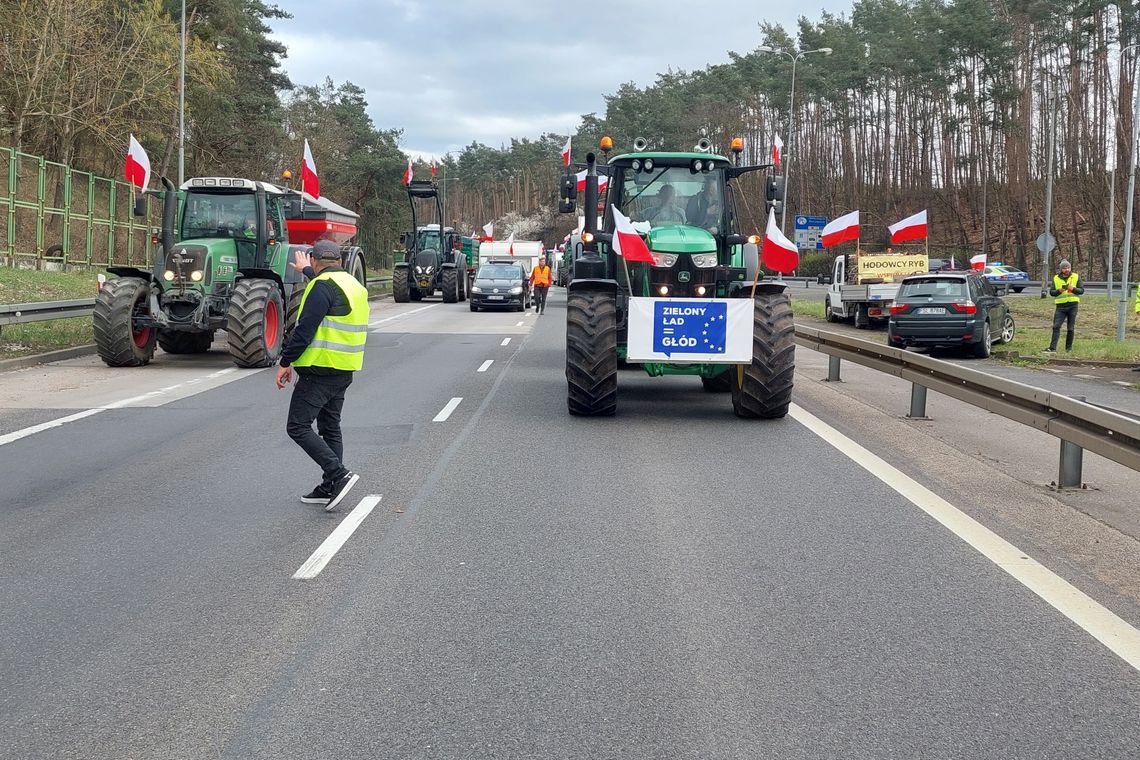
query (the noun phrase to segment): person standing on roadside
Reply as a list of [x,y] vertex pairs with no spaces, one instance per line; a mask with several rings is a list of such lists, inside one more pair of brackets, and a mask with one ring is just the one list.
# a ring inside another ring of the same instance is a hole
[[[1140,286],[1138,286],[1134,308],[1135,314],[1139,322],[1140,320]],[[1139,366],[1134,367],[1132,371],[1136,372],[1140,372],[1140,364]]]
[[278,390],[291,383],[294,369],[299,376],[291,398],[286,433],[323,469],[322,483],[300,499],[306,503],[324,503],[328,512],[340,503],[360,478],[343,465],[343,443],[340,420],[346,390],[353,380],[354,373],[362,368],[369,318],[368,291],[342,268],[340,247],[331,241],[323,240],[313,245],[312,256],[299,251],[290,266],[311,278],[302,297],[297,323],[282,351],[276,382]]
[[538,265],[532,270],[530,280],[534,294],[535,309],[537,314],[543,314],[545,310],[547,295],[552,283],[551,269],[547,264],[546,256],[544,255],[539,258]]
[[1061,260],[1059,264],[1059,274],[1053,275],[1052,286],[1049,292],[1055,299],[1055,309],[1050,346],[1043,352],[1055,354],[1062,324],[1066,324],[1066,333],[1065,352],[1071,351],[1075,335],[1075,326],[1080,298],[1084,291],[1079,275],[1073,272],[1069,260]]

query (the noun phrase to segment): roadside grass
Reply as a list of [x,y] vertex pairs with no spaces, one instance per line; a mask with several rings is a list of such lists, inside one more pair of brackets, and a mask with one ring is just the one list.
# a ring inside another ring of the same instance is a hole
[[804,316],[813,317],[820,320],[824,320],[824,303],[821,301],[817,301],[806,299],[799,299],[792,297],[792,303],[793,313],[797,316]]
[[[39,271],[0,267],[0,304],[29,303],[48,301],[93,298],[97,290],[97,270],[79,270],[67,272]],[[93,343],[93,337],[90,318],[72,318],[5,326],[0,329],[0,360]]]

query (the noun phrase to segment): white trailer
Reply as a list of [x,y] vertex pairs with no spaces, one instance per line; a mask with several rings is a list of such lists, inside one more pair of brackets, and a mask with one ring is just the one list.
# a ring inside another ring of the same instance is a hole
[[479,255],[480,264],[493,260],[500,261],[515,260],[524,264],[526,270],[529,274],[537,264],[540,256],[545,255],[545,250],[541,241],[525,241],[515,240],[511,246],[507,241],[487,241],[480,244]]
[[[891,306],[897,297],[901,279],[908,275],[929,271],[926,255],[884,253],[880,254],[856,254],[850,257],[841,255],[834,260],[831,281],[825,299],[825,320],[832,323],[851,318],[857,328],[865,329],[876,323],[883,323],[889,319]],[[849,257],[853,266],[848,267]]]

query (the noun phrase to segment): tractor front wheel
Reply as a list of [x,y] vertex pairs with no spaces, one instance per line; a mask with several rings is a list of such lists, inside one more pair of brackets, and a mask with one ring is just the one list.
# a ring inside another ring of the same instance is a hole
[[280,289],[276,283],[268,279],[249,278],[238,281],[235,286],[227,314],[227,332],[229,351],[235,363],[240,367],[266,367],[276,363],[281,353],[284,334],[285,319],[284,306]]
[[768,419],[785,417],[791,403],[794,375],[794,359],[795,345],[793,315],[789,296],[785,293],[765,293],[757,296],[754,301],[753,356],[750,364],[738,366],[730,370],[733,410],[738,417],[753,419]]
[[615,414],[617,398],[617,337],[616,300],[612,294],[585,291],[569,293],[567,304],[567,353],[566,357],[567,399],[569,413],[573,415],[592,416],[607,416]]
[[213,331],[206,331],[188,332],[162,329],[158,331],[158,344],[164,352],[171,354],[200,354],[208,351],[213,341]]
[[410,289],[407,270],[398,268],[394,272],[392,285],[393,299],[395,303],[407,303],[410,299]]
[[453,268],[449,268],[442,271],[442,300],[446,303],[456,303],[459,299],[459,295],[458,272]]
[[107,281],[98,293],[93,311],[93,329],[98,355],[110,367],[136,367],[148,364],[154,356],[157,331],[154,327],[137,325],[139,319],[148,313],[149,284],[140,278],[121,278]]

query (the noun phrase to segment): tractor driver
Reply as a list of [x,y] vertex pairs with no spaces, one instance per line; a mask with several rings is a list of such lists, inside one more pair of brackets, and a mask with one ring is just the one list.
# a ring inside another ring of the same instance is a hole
[[715,235],[718,231],[721,214],[721,207],[718,178],[710,177],[706,180],[701,192],[691,198],[687,205],[687,218],[689,223],[703,227]]
[[661,188],[657,196],[659,203],[656,207],[648,209],[646,213],[646,220],[658,225],[667,224],[686,224],[686,212],[675,203],[676,193],[674,186],[670,184],[665,184]]

